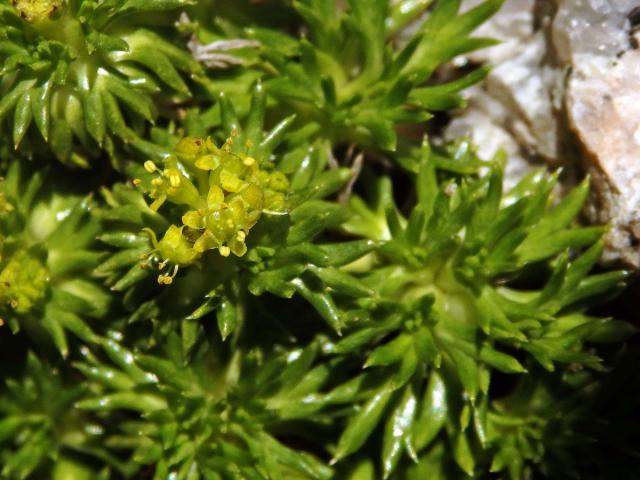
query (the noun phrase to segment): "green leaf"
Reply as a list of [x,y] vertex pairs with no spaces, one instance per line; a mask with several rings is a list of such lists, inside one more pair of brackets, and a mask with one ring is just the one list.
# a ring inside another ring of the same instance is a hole
[[[266,105],[266,93],[262,83],[258,80],[252,91],[251,104],[248,117],[246,121],[246,125],[244,131],[246,138],[255,142],[262,136]],[[280,129],[283,127],[275,127]]]
[[112,94],[105,90],[101,92],[102,104],[104,107],[105,118],[109,131],[127,141],[131,141],[133,139],[133,135],[127,126],[117,101]]
[[428,364],[434,363],[437,367],[440,362],[440,354],[435,341],[431,332],[427,327],[420,327],[414,334],[413,345],[421,363]]
[[190,392],[198,387],[192,381],[183,374],[178,366],[168,359],[153,355],[137,354],[134,360],[136,364],[147,372],[147,376],[151,374],[155,375],[162,384],[173,388],[179,392]]
[[405,355],[400,362],[400,366],[392,378],[392,385],[394,389],[399,389],[409,382],[413,376],[418,366],[418,358],[414,348],[411,348],[407,350]]
[[638,333],[638,328],[624,321],[616,320],[610,320],[601,324],[588,335],[588,340],[592,342],[613,343],[621,342],[626,340],[632,336]]
[[178,92],[187,95],[189,94],[189,89],[172,63],[166,55],[164,41],[160,38],[146,30],[138,30],[133,38],[128,39],[130,50],[126,57],[145,66],[155,74],[164,83]]
[[119,232],[106,232],[101,234],[98,238],[101,241],[111,246],[124,249],[139,248],[149,245],[149,238],[145,235],[124,231]]
[[[428,157],[421,160],[416,185],[419,204],[419,209],[424,212],[425,217],[425,221],[429,219],[433,213],[433,210],[436,198],[438,194],[438,186],[434,166],[429,157]],[[428,151],[429,155],[430,157],[430,151]]]
[[328,265],[335,267],[342,266],[355,261],[371,251],[377,246],[376,242],[369,240],[355,240],[353,241],[341,242],[330,244],[321,245],[322,250],[324,251],[327,257]]
[[152,3],[147,0],[126,0],[120,8],[121,12],[127,12],[131,11],[140,12],[155,12],[167,10],[171,10],[185,7],[193,4],[194,0],[154,0]]
[[17,102],[14,113],[13,132],[13,140],[14,148],[17,149],[32,121],[32,100],[34,96],[34,89],[29,89],[23,93]]
[[587,306],[595,300],[597,301],[602,299],[601,295],[606,294],[612,294],[622,290],[629,275],[626,271],[614,271],[590,276],[581,281],[578,286],[564,297],[564,305],[571,305],[580,302],[584,302]]
[[32,113],[34,121],[44,139],[48,141],[49,135],[50,111],[50,99],[52,91],[52,80],[48,80],[42,85],[36,89],[36,94],[31,104],[32,106]]
[[76,408],[87,410],[93,410],[105,412],[123,409],[139,412],[144,414],[165,408],[164,402],[160,399],[152,395],[132,392],[120,392],[99,397],[82,400],[76,404]]
[[17,433],[20,428],[26,423],[24,418],[19,416],[9,416],[0,420],[0,444],[6,440],[14,437]]
[[410,95],[410,101],[423,108],[434,111],[449,110],[460,108],[465,106],[465,99],[457,93],[471,86],[484,79],[491,69],[488,67],[482,67],[475,70],[461,78],[444,84],[413,89]]
[[128,51],[129,49],[127,42],[118,37],[102,33],[95,30],[92,30],[86,37],[88,44],[94,48],[105,52],[118,51]]
[[139,264],[144,254],[148,253],[148,249],[146,248],[139,248],[123,250],[114,254],[98,266],[95,270],[97,274],[107,274],[125,267],[129,267]]
[[291,298],[294,294],[297,287],[290,282],[301,274],[305,269],[305,265],[290,265],[282,268],[262,272],[256,275],[252,278],[248,288],[251,293],[255,295],[260,295],[266,291],[285,298]]
[[120,345],[114,339],[103,339],[102,345],[105,352],[113,362],[117,365],[130,376],[130,378],[138,384],[153,383],[157,381],[153,376],[146,373],[146,372],[136,365],[133,354],[128,350]]
[[349,215],[347,211],[339,205],[332,203],[315,200],[303,203],[301,206],[292,211],[291,216],[293,224],[287,236],[287,244],[292,245],[311,240],[325,229],[337,227],[346,220]]
[[21,98],[34,84],[36,80],[23,80],[16,85],[8,94],[4,95],[0,101],[0,119],[4,118],[16,105]]
[[511,356],[498,351],[485,344],[480,350],[479,355],[480,360],[494,368],[505,373],[525,373],[526,369],[522,366],[518,360]]
[[[336,192],[345,185],[347,181],[351,178],[352,174],[351,170],[344,168],[337,168],[322,173],[310,182],[305,189],[297,195],[305,200],[316,199],[322,199]],[[293,202],[296,203],[301,201],[293,199]]]
[[148,121],[153,121],[155,114],[155,106],[149,97],[135,90],[129,85],[111,76],[106,77],[105,88],[133,111]]
[[558,205],[547,213],[542,220],[538,222],[531,234],[530,237],[534,239],[541,239],[568,226],[576,217],[580,211],[589,192],[590,179],[587,177],[576,187],[567,194]]
[[373,297],[376,293],[353,276],[340,270],[330,267],[324,268],[320,268],[310,265],[307,270],[318,277],[326,286],[332,289],[337,293],[351,296],[355,298],[366,297]]
[[394,127],[394,123],[388,119],[389,115],[380,115],[380,112],[376,112],[362,111],[354,118],[353,123],[362,125],[368,133],[368,140],[375,146],[383,150],[392,151],[396,150],[397,136]]
[[375,349],[368,357],[364,366],[365,368],[375,366],[384,366],[399,362],[405,357],[409,348],[412,348],[412,339],[407,335],[402,334],[391,341]]
[[297,349],[290,352],[287,356],[287,364],[280,376],[281,387],[283,390],[296,389],[299,384],[305,381],[307,374],[318,354],[318,346],[315,342],[301,349]]
[[411,1],[399,2],[391,2],[389,15],[386,22],[387,34],[391,34],[395,32],[417,18],[419,18],[421,13],[425,11],[433,2],[433,0],[409,0]]
[[362,446],[379,422],[392,395],[393,390],[386,385],[384,385],[370,398],[350,420],[345,430],[339,440],[332,461],[334,463],[355,452]]
[[199,339],[203,338],[204,332],[200,322],[188,318],[186,318],[181,321],[180,328],[183,356],[185,365],[191,357],[193,353],[194,348],[197,344]]
[[475,461],[467,435],[463,432],[455,432],[453,435],[453,455],[456,462],[467,475],[471,476],[473,473],[475,465]]
[[51,312],[50,314],[46,313],[40,324],[49,332],[55,346],[63,357],[68,356],[68,344],[64,330],[62,326],[55,317],[55,313]]
[[70,331],[86,343],[94,343],[98,342],[98,337],[84,321],[79,316],[72,313],[56,310],[51,312],[55,319],[61,326]]
[[459,378],[465,390],[473,403],[475,400],[480,389],[480,374],[478,365],[476,362],[475,358],[460,350],[455,345],[447,351],[452,358]]
[[360,38],[364,56],[364,68],[361,74],[363,78],[370,80],[378,77],[382,71],[386,35],[385,20],[387,17],[389,2],[388,0],[348,0],[349,10],[350,15],[348,18],[349,26],[357,32]]
[[334,345],[332,346],[330,352],[338,354],[343,354],[352,352],[372,342],[385,331],[382,329],[373,327],[371,328],[362,328],[342,339]]
[[405,443],[405,439],[412,427],[416,410],[417,402],[410,385],[404,388],[403,395],[393,411],[388,418],[383,439],[382,459],[383,475],[385,479],[389,477],[395,469],[400,459]]
[[344,323],[341,313],[330,295],[322,291],[317,291],[310,288],[307,285],[302,279],[296,278],[290,282],[296,289],[297,292],[308,301],[335,332],[340,336]]
[[135,388],[135,382],[124,373],[120,371],[103,365],[92,366],[82,363],[76,362],[72,365],[82,372],[89,379],[116,390],[126,391]]
[[224,340],[236,329],[238,321],[236,307],[231,301],[224,299],[218,303],[216,315],[218,327],[222,338]]
[[591,245],[600,239],[607,229],[603,227],[584,227],[561,231],[551,234],[547,237],[532,236],[528,236],[524,242],[515,250],[521,265],[528,263],[542,260],[550,257],[568,248],[578,248]]
[[[504,0],[486,0],[463,14],[456,17],[455,21],[449,22],[438,33],[444,37],[457,37],[465,35],[471,32],[493,15],[499,10],[504,2]],[[455,2],[445,2],[443,3],[457,3]]]

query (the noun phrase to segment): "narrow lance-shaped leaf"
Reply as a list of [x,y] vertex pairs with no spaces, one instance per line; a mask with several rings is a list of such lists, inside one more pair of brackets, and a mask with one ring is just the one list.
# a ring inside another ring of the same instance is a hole
[[409,384],[404,390],[403,394],[387,421],[383,441],[382,455],[383,477],[388,478],[393,472],[399,461],[403,451],[408,433],[412,427],[416,410],[417,402],[413,392],[412,388]]
[[392,389],[384,384],[369,401],[362,406],[360,410],[349,422],[339,441],[333,458],[332,463],[336,462],[359,449],[364,443],[377,425],[392,395]]

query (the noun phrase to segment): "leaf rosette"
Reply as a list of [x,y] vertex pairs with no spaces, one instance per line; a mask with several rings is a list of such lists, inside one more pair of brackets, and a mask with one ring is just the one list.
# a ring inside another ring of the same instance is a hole
[[201,76],[200,66],[187,49],[178,46],[153,23],[170,27],[178,10],[187,4],[183,1],[134,1],[100,2],[90,0],[77,2],[36,0],[0,3],[0,65],[1,88],[0,117],[15,147],[31,155],[49,150],[63,163],[87,169],[92,159],[106,151],[118,166],[120,162],[117,152],[121,145],[130,144],[139,150],[158,155],[162,153],[151,143],[144,140],[146,125],[155,122],[162,106],[175,104],[190,97],[189,80]]
[[0,263],[0,316],[14,334],[24,329],[34,340],[48,337],[63,356],[69,352],[67,332],[88,343],[97,340],[93,330],[97,320],[105,317],[109,310],[110,298],[91,271],[101,262],[103,253],[96,249],[96,237],[102,227],[94,212],[95,206],[91,198],[55,191],[47,185],[53,176],[42,171],[34,172],[25,180],[29,172],[14,161],[2,183],[0,225],[2,244]]

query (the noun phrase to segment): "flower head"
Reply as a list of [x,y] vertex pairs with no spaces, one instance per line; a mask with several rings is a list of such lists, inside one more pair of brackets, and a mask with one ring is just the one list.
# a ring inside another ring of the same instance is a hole
[[175,148],[174,154],[165,158],[162,170],[152,160],[144,163],[145,170],[153,175],[149,195],[153,200],[150,207],[156,211],[166,202],[186,207],[181,218],[182,226],[171,225],[162,239],[156,243],[156,249],[163,259],[179,266],[190,264],[206,251],[216,249],[224,257],[231,255],[242,256],[247,252],[246,239],[250,230],[258,221],[263,211],[284,211],[286,207],[286,194],[290,183],[284,173],[263,169],[253,157],[245,154],[234,153],[231,148],[233,141],[233,136],[219,149],[210,138],[204,139],[188,137],[181,140]]
[[13,4],[20,14],[22,18],[29,22],[35,22],[51,18],[59,10],[62,5],[62,0],[13,0]]
[[0,273],[0,305],[4,306],[7,305],[12,309],[18,313],[26,313],[40,300],[44,297],[49,279],[48,271],[39,261],[25,251],[20,249],[16,254],[12,255]]

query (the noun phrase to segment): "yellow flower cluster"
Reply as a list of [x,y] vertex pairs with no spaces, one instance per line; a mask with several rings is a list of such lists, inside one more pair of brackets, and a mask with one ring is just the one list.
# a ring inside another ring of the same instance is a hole
[[0,273],[0,308],[7,305],[18,313],[26,313],[44,296],[49,279],[47,270],[40,262],[28,254],[26,251],[21,250],[12,255]]
[[[248,250],[245,241],[250,230],[257,222],[263,211],[284,211],[289,183],[287,178],[282,172],[262,170],[256,160],[249,156],[232,152],[233,138],[229,140],[219,149],[210,138],[204,139],[187,137],[181,140],[175,148],[175,154],[164,159],[162,170],[152,161],[145,162],[144,167],[150,173],[156,174],[152,181],[150,196],[153,200],[150,207],[157,211],[166,201],[186,207],[181,219],[183,224],[170,226],[161,240],[155,243],[156,250],[164,260],[178,266],[189,265],[208,250],[217,249],[222,256],[236,255],[241,257]],[[171,283],[171,277],[162,276],[158,279],[162,283]]]
[[20,14],[26,21],[31,22],[39,21],[47,19],[53,16],[62,7],[62,0],[12,0],[12,4],[20,13]]

